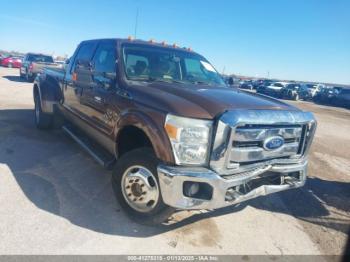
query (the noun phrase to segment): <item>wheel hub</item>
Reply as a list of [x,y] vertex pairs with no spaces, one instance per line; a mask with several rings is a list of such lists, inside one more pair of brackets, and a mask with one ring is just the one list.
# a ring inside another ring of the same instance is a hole
[[132,166],[125,171],[122,178],[122,192],[125,199],[129,206],[136,210],[140,212],[148,212],[152,210],[156,205],[158,201],[160,193],[159,192],[159,187],[156,179],[152,172],[146,168],[141,166]]
[[131,187],[131,191],[134,196],[139,197],[142,195],[142,189],[141,185],[137,183],[133,183]]

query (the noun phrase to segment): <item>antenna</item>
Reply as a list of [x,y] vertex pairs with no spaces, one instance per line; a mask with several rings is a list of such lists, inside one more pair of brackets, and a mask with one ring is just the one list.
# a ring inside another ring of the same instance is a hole
[[134,35],[134,39],[136,39],[137,32],[138,20],[139,12],[139,8],[137,8],[136,13],[135,24]]

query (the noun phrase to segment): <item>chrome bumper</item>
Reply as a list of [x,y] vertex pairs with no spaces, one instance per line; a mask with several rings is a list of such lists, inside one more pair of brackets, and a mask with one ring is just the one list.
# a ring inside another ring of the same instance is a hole
[[[303,162],[285,165],[269,165],[253,171],[223,177],[211,170],[206,168],[176,167],[162,165],[158,166],[158,172],[159,180],[163,201],[170,206],[181,209],[215,209],[239,203],[259,196],[266,195],[280,191],[303,186],[305,183],[307,175],[307,160],[304,160]],[[203,199],[185,196],[184,193],[184,182],[197,182],[209,185],[212,189],[210,199]],[[276,176],[280,177],[280,184],[263,184],[251,190],[242,193],[234,190],[245,184],[261,177],[268,172],[272,173]],[[298,174],[296,179],[290,179],[289,174]]]

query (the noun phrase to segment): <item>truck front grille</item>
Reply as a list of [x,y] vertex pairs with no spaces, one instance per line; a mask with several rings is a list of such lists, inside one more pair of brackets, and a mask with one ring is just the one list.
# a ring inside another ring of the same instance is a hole
[[[296,156],[298,153],[302,136],[302,126],[284,126],[280,127],[270,126],[248,125],[249,126],[238,127],[233,131],[230,152],[230,160],[228,164],[229,166],[235,163],[239,163],[243,164],[248,163],[276,158]],[[264,141],[269,138],[276,136],[284,138],[284,144],[276,150],[266,150],[263,146]]]
[[[237,110],[225,113],[220,119],[216,129],[210,161],[211,168],[220,174],[225,175],[235,174],[244,172],[268,165],[277,163],[284,164],[290,164],[300,161],[304,158],[311,143],[316,127],[316,122],[312,114],[300,111],[258,110]],[[283,145],[273,150],[267,148],[265,142],[272,137],[283,138]]]

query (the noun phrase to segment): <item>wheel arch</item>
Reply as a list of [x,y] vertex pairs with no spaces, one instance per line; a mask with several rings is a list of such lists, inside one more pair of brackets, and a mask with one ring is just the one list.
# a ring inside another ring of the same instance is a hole
[[[118,157],[130,150],[140,147],[148,146],[152,148],[157,158],[166,163],[175,163],[174,158],[172,153],[172,149],[168,138],[163,127],[157,123],[145,114],[140,112],[127,112],[120,118],[117,124],[118,129],[116,129],[115,136],[116,140],[115,147],[116,156]],[[125,149],[125,143],[128,144]],[[141,141],[137,140],[139,139],[144,139]],[[135,145],[132,144],[136,141]]]
[[39,94],[42,111],[45,113],[52,114],[54,113],[54,108],[55,104],[58,104],[62,96],[62,93],[59,84],[55,80],[45,75],[43,76],[39,76],[35,81],[33,85],[33,96],[35,96],[37,92]]

